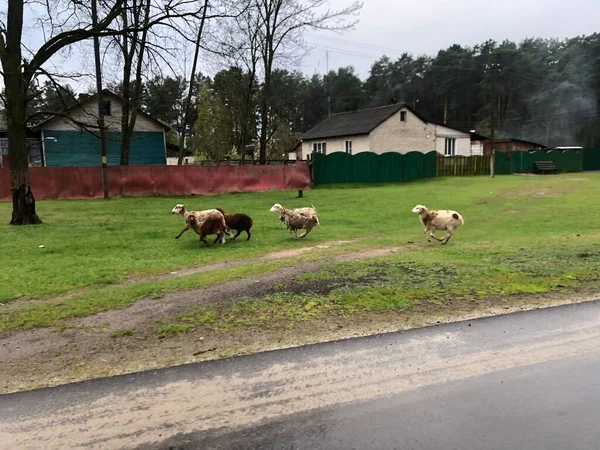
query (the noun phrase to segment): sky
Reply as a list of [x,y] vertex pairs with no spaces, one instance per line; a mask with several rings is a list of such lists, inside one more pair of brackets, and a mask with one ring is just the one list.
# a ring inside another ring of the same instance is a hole
[[[364,5],[358,18],[359,22],[354,29],[342,33],[306,31],[305,40],[311,49],[299,67],[287,67],[291,69],[298,69],[308,75],[327,73],[325,69],[335,70],[340,67],[353,66],[362,79],[367,79],[372,62],[385,54],[393,59],[406,51],[416,56],[423,54],[432,55],[454,44],[473,46],[489,39],[519,41],[528,37],[557,38],[573,37],[600,31],[600,0],[457,0],[450,1],[436,0],[364,0]],[[77,70],[83,64],[92,73],[91,52],[78,48],[73,53],[52,59],[62,70]],[[44,40],[41,31],[36,28],[27,28],[27,19],[22,43],[34,49]],[[351,0],[330,0],[331,8],[336,9],[348,5]],[[69,82],[78,91],[84,91],[86,83],[91,84],[92,80],[83,80],[79,83]],[[211,73],[211,67],[201,65],[200,69],[205,73]],[[7,0],[0,0],[0,9],[4,9]]]
[[[440,50],[455,44],[472,46],[490,39],[501,41],[506,39],[518,42],[528,37],[563,38],[600,32],[600,1],[596,0],[432,0],[365,0],[359,17],[360,21],[354,30],[347,31],[343,34],[306,32],[306,41],[314,48],[302,65],[302,71],[308,74],[325,73],[327,64],[326,52],[329,52],[329,69],[353,65],[362,79],[366,78],[373,62],[384,54],[394,58],[406,52],[416,55],[426,54],[433,56]],[[339,8],[348,4],[350,0],[331,0],[332,8]]]

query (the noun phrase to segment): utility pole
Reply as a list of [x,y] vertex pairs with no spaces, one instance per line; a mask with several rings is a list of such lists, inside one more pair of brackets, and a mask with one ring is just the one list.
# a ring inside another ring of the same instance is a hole
[[328,58],[328,50],[326,50],[326,64],[327,84],[326,88],[327,90],[327,94],[328,112],[328,116],[332,115],[331,114],[330,95],[330,86]]
[[495,178],[495,108],[496,104],[495,91],[495,86],[496,66],[494,62],[492,62],[491,67],[490,99],[491,109],[491,146],[490,169],[490,174],[491,178]]
[[[97,94],[98,106],[98,122],[100,137],[101,159],[102,182],[103,188],[103,195],[105,199],[109,199],[107,171],[107,154],[106,133],[104,115],[104,105],[102,87],[102,80],[101,67],[100,50],[99,37],[94,35],[93,40],[95,60]],[[91,4],[92,12],[92,21],[94,28],[97,24],[98,17],[97,14],[97,0],[92,0]]]

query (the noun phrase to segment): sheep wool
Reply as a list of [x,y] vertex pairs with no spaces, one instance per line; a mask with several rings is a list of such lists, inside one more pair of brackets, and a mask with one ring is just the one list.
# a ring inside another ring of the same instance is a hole
[[[450,240],[455,230],[465,224],[463,217],[458,212],[451,210],[430,210],[423,205],[418,205],[413,208],[412,212],[419,215],[420,221],[425,227],[425,236],[430,243],[432,237],[437,240],[445,244]],[[443,238],[437,238],[434,233],[438,230],[448,232]]]
[[180,214],[185,222],[189,215],[194,215],[200,225],[205,221],[209,219],[214,219],[221,220],[223,228],[225,228],[228,233],[229,229],[227,226],[225,219],[222,213],[216,209],[210,209],[198,211],[187,211],[185,205],[181,204],[177,204],[172,210],[172,214]]
[[[280,219],[286,226],[287,230],[291,233],[298,239],[302,239],[316,226],[320,225],[320,224],[314,204],[312,207],[298,208],[293,210],[289,210],[277,203],[272,206],[273,207],[269,210],[278,214]],[[296,230],[304,229],[304,232],[299,237]]]

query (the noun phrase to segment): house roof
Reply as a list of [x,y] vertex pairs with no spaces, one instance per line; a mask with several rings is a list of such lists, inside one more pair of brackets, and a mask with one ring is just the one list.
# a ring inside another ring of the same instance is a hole
[[326,118],[301,136],[301,140],[327,138],[352,135],[362,135],[370,133],[376,127],[405,106],[404,104],[395,104],[387,106],[365,109],[355,111],[333,114]]
[[507,138],[505,139],[494,139],[494,142],[497,143],[513,142],[527,144],[537,146],[543,148],[547,148],[545,145],[538,143],[530,141],[514,138]]
[[479,134],[478,133],[470,132],[471,141],[472,140],[479,140],[484,141],[489,140],[489,138]]
[[401,109],[406,109],[426,124],[430,123],[463,132],[464,131],[451,126],[442,124],[426,119],[405,103],[396,104],[353,111],[341,113],[333,114],[328,117],[302,135],[299,139],[306,140],[312,140],[316,139],[368,134],[379,125]]
[[[67,108],[66,112],[68,113],[71,110],[76,107],[84,105],[96,100],[98,94],[93,94]],[[166,130],[170,130],[171,128],[160,120],[153,117],[138,108],[138,114],[143,116],[154,122],[162,128]],[[46,119],[36,124],[33,129],[37,130],[41,128],[46,124],[62,116],[58,116],[52,115]],[[102,90],[103,95],[107,95],[116,98],[124,104],[126,100],[122,97],[107,89]]]

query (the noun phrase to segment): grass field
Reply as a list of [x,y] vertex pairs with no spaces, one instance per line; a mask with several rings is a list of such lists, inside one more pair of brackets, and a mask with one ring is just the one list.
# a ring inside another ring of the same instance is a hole
[[[279,294],[260,302],[276,301],[278,311],[299,309],[301,315],[328,305],[344,305],[344,309],[383,310],[408,308],[421,298],[439,299],[522,293],[536,293],[568,288],[596,279],[600,253],[600,174],[587,173],[556,176],[519,176],[448,178],[393,185],[320,188],[305,193],[305,199],[295,199],[295,192],[276,192],[188,198],[126,198],[103,200],[38,202],[38,211],[45,223],[34,227],[10,227],[5,219],[0,228],[3,237],[0,255],[0,303],[8,304],[19,299],[46,299],[76,292],[64,300],[57,299],[0,312],[0,331],[55,325],[62,320],[129,305],[142,296],[159,295],[177,289],[188,289],[267,272],[296,262],[295,257],[263,264],[250,264],[163,281],[145,281],[144,276],[225,261],[245,260],[276,251],[295,249],[336,240],[355,240],[344,249],[403,246],[412,241],[420,248],[384,257],[376,266],[368,262],[326,264],[317,276],[322,278],[349,279],[359,274],[377,281],[370,285],[318,294],[295,295]],[[254,217],[253,239],[247,243],[242,235],[237,242],[211,246],[200,245],[192,230],[177,240],[173,239],[182,227],[182,219],[169,212],[181,200],[191,209],[221,207],[232,212],[244,212]],[[410,210],[417,202],[433,208],[453,208],[463,213],[466,224],[445,247],[424,243],[422,227]],[[269,208],[276,201],[289,208],[315,204],[321,223],[304,241],[293,241]],[[230,311],[208,314],[202,309],[198,317],[229,317]],[[9,218],[10,204],[1,203],[0,217]],[[110,286],[135,277],[140,279],[125,286]],[[322,260],[327,252],[315,252],[312,258]]]
[[[38,211],[45,223],[39,226],[9,227],[10,204],[0,203],[2,243],[0,251],[0,360],[3,366],[0,393],[252,352],[403,329],[599,297],[600,282],[600,173],[583,173],[554,176],[519,176],[443,178],[403,184],[374,186],[337,186],[306,191],[304,200],[295,198],[296,191],[184,198],[126,198],[103,200],[38,202]],[[169,212],[180,201],[195,209],[218,207],[251,215],[255,222],[252,239],[205,247],[191,231],[175,241],[184,221]],[[453,208],[462,213],[466,223],[446,246],[425,243],[422,226],[411,210],[418,203],[434,208]],[[303,241],[293,240],[270,208],[276,201],[287,207],[316,205],[321,224]]]

